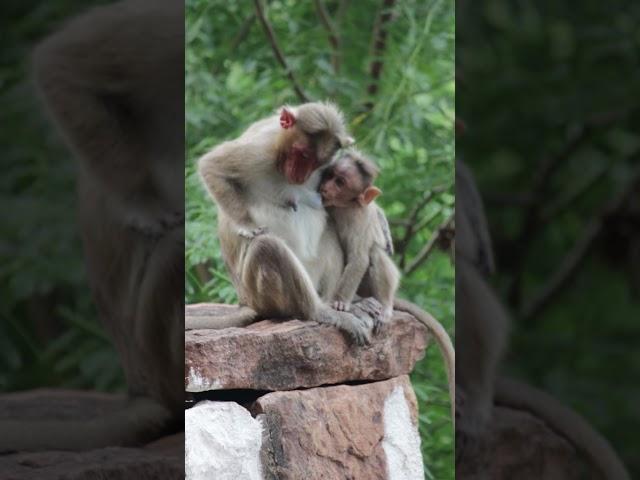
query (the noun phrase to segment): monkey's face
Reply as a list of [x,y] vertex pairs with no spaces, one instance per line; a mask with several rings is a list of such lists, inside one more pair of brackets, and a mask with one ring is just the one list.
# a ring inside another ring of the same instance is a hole
[[363,182],[358,173],[357,168],[353,165],[345,163],[340,163],[325,170],[319,189],[321,194],[324,206],[341,208],[354,207],[359,205],[358,199],[364,188]]
[[308,179],[312,172],[320,166],[316,153],[309,143],[303,142],[294,142],[286,153],[281,165],[281,171],[289,183],[296,184],[303,184]]
[[327,132],[324,132],[315,136],[312,141],[315,146],[315,150],[317,155],[318,161],[320,165],[325,165],[330,161],[341,146],[341,141],[335,136]]

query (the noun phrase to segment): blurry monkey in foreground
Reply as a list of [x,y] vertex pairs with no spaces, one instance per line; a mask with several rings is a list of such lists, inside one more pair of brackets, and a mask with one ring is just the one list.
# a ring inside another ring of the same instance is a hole
[[261,317],[296,317],[338,326],[347,332],[359,343],[368,341],[379,307],[376,301],[366,300],[355,305],[351,312],[335,311],[324,300],[331,300],[343,268],[343,256],[336,234],[322,206],[317,187],[321,167],[327,164],[338,149],[354,142],[347,133],[342,113],[331,103],[313,102],[294,107],[284,107],[276,114],[255,122],[239,137],[216,146],[199,160],[199,172],[208,190],[218,206],[218,232],[223,256],[242,305],[236,313],[224,318],[197,317],[187,328],[220,328],[246,325]]
[[[384,212],[373,201],[381,192],[373,183],[378,174],[378,169],[370,160],[355,149],[349,149],[339,153],[334,163],[325,169],[319,189],[324,204],[335,223],[338,236],[346,257],[345,266],[333,298],[333,307],[339,310],[349,310],[356,292],[362,297],[373,297],[381,303],[383,310],[381,321],[386,322],[391,318],[396,293],[401,275],[390,257],[393,253],[393,246],[388,224]],[[455,355],[451,339],[440,323],[428,315],[414,314],[429,330],[435,338],[444,360],[448,377],[452,412],[454,412],[455,396]]]
[[184,181],[183,90],[184,23],[182,2],[168,0],[157,2],[128,1],[94,9],[75,19],[37,48],[34,57],[35,78],[50,112],[79,162],[78,195],[80,229],[92,294],[102,320],[117,349],[128,383],[130,401],[119,410],[83,421],[0,421],[0,451],[47,449],[75,450],[144,443],[181,428],[183,418]]
[[566,437],[590,462],[592,469],[598,472],[599,477],[609,480],[629,480],[631,477],[608,441],[592,428],[587,421],[549,395],[524,383],[498,377],[498,370],[508,339],[509,317],[497,296],[490,287],[486,278],[494,269],[494,261],[488,227],[481,198],[476,188],[472,174],[462,162],[456,161],[456,238],[455,253],[456,275],[456,351],[458,356],[456,382],[456,463],[465,461],[466,442],[472,451],[474,442],[481,442],[488,433],[494,404],[529,411],[546,422],[553,430]]

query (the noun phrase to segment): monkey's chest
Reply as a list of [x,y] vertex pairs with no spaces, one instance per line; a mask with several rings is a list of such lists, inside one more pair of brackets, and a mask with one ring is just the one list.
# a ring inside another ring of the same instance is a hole
[[250,209],[251,215],[257,226],[267,227],[270,233],[282,239],[302,262],[317,257],[319,245],[326,223],[326,212],[322,209],[316,209],[302,203],[298,203],[296,208],[283,208],[282,205],[264,204],[255,206]]

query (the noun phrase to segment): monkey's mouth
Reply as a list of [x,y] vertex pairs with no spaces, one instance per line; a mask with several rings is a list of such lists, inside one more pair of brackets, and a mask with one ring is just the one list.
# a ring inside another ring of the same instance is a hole
[[309,177],[315,168],[315,166],[311,163],[293,159],[287,159],[284,163],[283,173],[291,184],[303,184]]

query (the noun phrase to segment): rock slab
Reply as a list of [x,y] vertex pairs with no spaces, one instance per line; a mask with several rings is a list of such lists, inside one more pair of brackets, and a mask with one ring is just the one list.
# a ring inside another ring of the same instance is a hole
[[459,457],[456,467],[456,478],[463,480],[482,480],[486,479],[503,480],[517,479],[522,480],[575,480],[592,477],[585,475],[583,461],[571,444],[548,427],[543,421],[527,412],[503,407],[495,407],[489,436],[483,441],[468,441],[461,452],[456,452]]
[[[428,341],[427,329],[410,315],[402,312],[395,312],[393,320],[374,336],[370,345],[362,347],[355,345],[337,328],[306,321],[295,320],[285,321],[261,321],[244,328],[230,328],[219,330],[193,330],[185,332],[185,389],[189,392],[200,392],[216,390],[245,389],[273,391],[290,390],[364,380],[368,381],[383,380],[409,373],[417,361],[423,357]],[[186,307],[186,315],[223,315],[226,311],[224,306],[213,304],[200,304]]]
[[204,401],[185,411],[185,455],[184,460],[186,480],[262,480],[260,461],[260,452],[262,445],[262,425],[260,421],[253,418],[247,410],[233,402],[222,402]]
[[24,453],[0,456],[0,477],[4,480],[111,480],[133,479],[140,480],[179,480],[184,479],[183,459],[176,456],[166,456],[140,449],[112,447],[84,452],[68,452],[54,451],[34,453]]
[[418,430],[416,398],[407,375],[389,380],[358,385],[342,385],[298,391],[269,393],[258,399],[253,410],[266,429],[262,451],[263,479],[270,480],[366,479],[371,480],[422,480],[424,476]]

